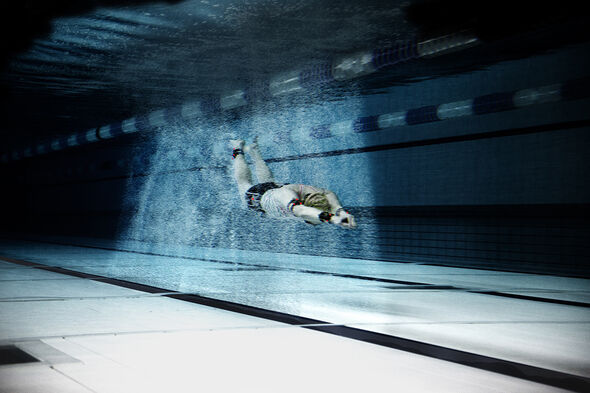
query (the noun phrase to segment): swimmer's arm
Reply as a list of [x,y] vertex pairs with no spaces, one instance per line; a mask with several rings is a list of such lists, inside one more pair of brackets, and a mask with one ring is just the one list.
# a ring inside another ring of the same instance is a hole
[[331,208],[330,212],[335,216],[329,220],[330,222],[348,229],[353,229],[357,227],[357,225],[354,216],[352,215],[342,207],[341,203],[335,193],[329,190],[325,190],[325,194],[327,199],[330,204]]
[[336,214],[338,210],[342,208],[342,205],[337,196],[333,191],[323,188],[311,186],[300,184],[295,184],[293,189],[297,189],[301,195],[305,195],[314,192],[320,192],[325,194],[328,201],[330,205],[330,213]]
[[[282,192],[278,193],[277,196],[288,210],[289,210],[297,217],[301,218],[307,222],[316,225],[325,222],[337,224],[337,225],[354,227],[356,226],[351,215],[347,214],[342,217],[334,217],[334,214],[339,213],[338,210],[342,208],[337,196],[332,192],[328,190],[325,190],[326,194],[332,194],[327,197],[331,204],[331,215],[316,208],[303,205],[299,199],[299,194],[291,187],[285,185],[282,189]],[[352,222],[347,221],[346,223],[342,222],[343,218],[350,216],[352,218]],[[295,187],[299,187],[299,185],[294,185]]]
[[342,208],[342,205],[337,196],[334,192],[327,190],[326,190],[325,194],[328,201],[331,207],[331,211],[329,211],[333,214],[336,214],[338,210]]
[[315,225],[323,223],[318,216],[323,212],[316,208],[303,205],[297,205],[292,207],[292,211],[295,216],[301,218],[310,223]]
[[318,215],[323,212],[316,208],[306,206],[301,203],[298,191],[299,185],[287,185],[282,187],[280,191],[275,194],[275,196],[286,209],[292,212],[295,216],[313,224],[318,224],[322,223]]

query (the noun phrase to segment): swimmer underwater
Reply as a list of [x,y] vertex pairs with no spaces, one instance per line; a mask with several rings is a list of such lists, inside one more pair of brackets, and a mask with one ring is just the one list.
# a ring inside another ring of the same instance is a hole
[[[248,208],[261,212],[270,217],[302,219],[307,223],[315,225],[323,223],[333,224],[343,228],[352,229],[357,227],[354,216],[345,211],[335,193],[326,189],[303,184],[276,183],[273,175],[260,153],[256,140],[252,144],[245,146],[245,140],[230,140],[230,145],[233,150],[233,163],[234,177],[237,184],[240,197],[245,198],[246,204]],[[245,152],[249,154],[254,163],[256,176],[258,180],[258,184],[253,184],[251,172],[244,156]]]

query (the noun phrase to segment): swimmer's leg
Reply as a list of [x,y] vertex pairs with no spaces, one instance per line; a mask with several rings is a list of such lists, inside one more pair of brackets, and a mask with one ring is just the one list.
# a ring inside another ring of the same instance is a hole
[[244,145],[244,140],[230,140],[230,145],[233,150],[233,162],[234,178],[237,184],[240,196],[240,199],[244,197],[246,191],[253,185],[252,183],[251,172],[245,160],[243,151]]
[[270,169],[262,157],[257,143],[257,139],[255,138],[253,143],[246,147],[246,150],[252,158],[254,162],[255,168],[255,172],[259,183],[274,182],[274,177]]

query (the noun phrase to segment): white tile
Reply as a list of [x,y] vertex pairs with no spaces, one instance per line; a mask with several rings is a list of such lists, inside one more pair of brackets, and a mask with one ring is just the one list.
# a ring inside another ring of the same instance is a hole
[[0,367],[0,393],[90,393],[92,391],[58,372],[45,365],[20,365],[16,366],[6,366]]
[[[76,299],[99,297],[130,296],[134,296],[145,295],[145,292],[136,291],[86,279],[78,279],[60,275],[42,275],[38,274],[36,280],[15,280],[2,282],[0,289],[0,298],[5,299],[17,299],[17,300],[53,298]],[[43,276],[47,277],[59,277],[62,279],[42,279]]]
[[[40,338],[77,361],[56,363],[55,369],[96,392],[171,391],[260,391],[370,391],[392,386],[407,391],[519,391],[559,391],[544,386],[478,370],[251,317],[104,284],[0,262],[0,342]],[[8,245],[0,242],[0,254],[73,269],[133,281],[179,291],[195,292],[220,299],[351,326],[588,377],[590,366],[590,313],[584,308],[482,295],[456,290],[421,290],[406,286],[321,274],[310,274],[304,270],[378,277],[460,287],[470,290],[502,290],[515,293],[571,299],[586,299],[589,280],[411,264],[216,249],[182,248],[187,255],[232,260],[238,256],[245,266],[189,259],[32,243]],[[247,264],[272,266],[278,270],[249,270]],[[150,245],[134,245],[139,249]]]
[[590,324],[582,324],[554,323],[550,324],[534,323],[488,323],[405,323],[382,325],[352,324],[350,326],[427,343],[444,346],[450,348],[543,368],[586,377],[590,377],[590,360],[587,355],[590,349],[589,340]]
[[[64,340],[71,342],[60,349],[78,345],[77,355],[83,361],[79,364],[58,365],[58,370],[98,392],[150,392],[155,391],[192,392],[196,391],[217,392],[269,392],[332,391],[345,392],[378,391],[395,387],[396,391],[411,392],[435,391],[440,392],[556,392],[561,390],[438,360],[299,328],[266,328],[184,333],[89,337],[78,337]],[[61,345],[53,339],[48,344]]]
[[33,341],[23,341],[12,343],[18,348],[37,359],[38,361],[51,366],[52,365],[76,362],[79,361],[56,349],[40,340],[35,340]]
[[274,324],[274,322],[258,318],[237,314],[167,298],[153,297],[145,298],[94,299],[46,301],[8,302],[0,303],[0,340],[18,340],[71,335],[119,333],[145,331],[164,331],[184,329],[215,329],[239,326],[266,326]]
[[228,301],[237,301],[238,296],[243,303],[245,296],[249,304],[329,322],[343,324],[475,353],[523,363],[532,364],[545,368],[590,376],[590,359],[587,355],[590,351],[590,313],[584,308],[451,291],[408,291],[385,293],[356,293],[352,297],[347,293],[313,293],[283,294],[279,296],[263,296],[223,295]]
[[[0,340],[7,341],[69,335],[146,331],[164,331],[182,329],[210,329],[240,326],[266,326],[277,324],[268,320],[247,316],[124,288],[100,282],[83,280],[51,280],[3,282],[0,288],[4,301],[0,302]],[[55,273],[40,271],[39,277],[56,277]]]
[[64,280],[73,279],[72,277],[66,276],[61,274],[46,272],[35,268],[22,266],[6,262],[2,264],[0,260],[0,282],[18,280],[31,280],[54,279]]

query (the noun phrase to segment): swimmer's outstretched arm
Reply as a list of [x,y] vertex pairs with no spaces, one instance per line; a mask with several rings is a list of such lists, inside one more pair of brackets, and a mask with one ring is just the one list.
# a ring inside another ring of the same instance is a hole
[[337,214],[324,212],[316,208],[303,205],[294,205],[292,203],[290,207],[294,215],[303,219],[307,222],[315,225],[320,224],[323,222],[329,223],[349,229],[353,229],[357,227],[354,217],[347,212],[341,211]]
[[303,205],[299,198],[298,193],[288,186],[281,187],[281,192],[276,195],[282,205],[292,212],[295,216],[304,220],[309,223],[316,225],[325,222],[341,226],[345,228],[355,228],[356,224],[353,216],[343,211],[339,201],[335,194],[327,190],[327,192],[333,194],[332,198],[335,202],[335,205],[331,206],[331,212],[325,212],[317,208]]
[[335,193],[329,190],[325,189],[325,194],[328,201],[331,207],[330,212],[335,215],[330,221],[330,222],[343,227],[353,229],[357,227],[356,222],[354,216],[349,213],[343,208],[341,203]]
[[315,225],[320,224],[323,222],[329,223],[349,229],[353,229],[357,227],[354,217],[340,207],[336,213],[328,213],[316,208],[303,205],[299,200],[294,199],[288,204],[288,208],[292,211],[295,216],[303,219],[307,222]]
[[[316,208],[303,205],[299,198],[299,194],[289,186],[285,186],[281,188],[281,192],[274,194],[280,204],[293,213],[297,217],[301,218],[306,221],[313,224],[318,224],[322,223],[322,219],[320,218],[321,210]],[[324,218],[325,214],[321,217]],[[324,221],[329,221],[329,219]]]
[[337,210],[342,208],[342,205],[337,196],[334,192],[327,190],[326,190],[325,194],[328,201],[331,207],[331,213],[336,214]]
[[322,211],[316,208],[303,205],[296,205],[291,207],[294,215],[305,220],[306,221],[315,225],[320,224],[323,222],[329,222],[330,217],[326,217],[327,220],[320,219],[320,215]]

